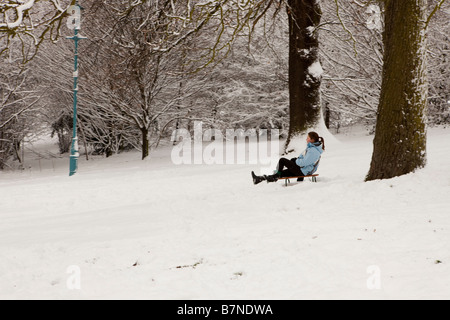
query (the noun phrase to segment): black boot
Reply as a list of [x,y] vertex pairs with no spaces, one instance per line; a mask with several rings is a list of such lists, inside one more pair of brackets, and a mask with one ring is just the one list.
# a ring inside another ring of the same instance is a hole
[[264,179],[268,181],[266,182],[274,182],[278,181],[279,177],[281,177],[277,174],[272,174],[274,175],[263,176],[266,178]]
[[265,180],[266,180],[265,176],[256,176],[253,171],[251,172],[252,176],[253,182],[255,185]]

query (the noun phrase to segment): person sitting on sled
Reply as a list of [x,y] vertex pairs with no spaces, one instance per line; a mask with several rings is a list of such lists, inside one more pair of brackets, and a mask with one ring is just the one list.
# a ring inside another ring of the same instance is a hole
[[[273,175],[256,176],[252,170],[252,174],[253,182],[255,185],[265,180],[268,182],[276,182],[281,177],[305,176],[312,175],[317,169],[321,155],[325,149],[324,139],[315,132],[309,132],[306,139],[307,147],[301,155],[297,158],[294,158],[290,160],[285,158],[281,158],[278,163],[276,171]],[[303,178],[299,178],[298,181],[303,181]]]

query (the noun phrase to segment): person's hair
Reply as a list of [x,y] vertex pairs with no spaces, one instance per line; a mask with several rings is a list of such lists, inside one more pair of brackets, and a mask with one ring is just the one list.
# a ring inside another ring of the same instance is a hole
[[322,148],[325,152],[325,149],[324,138],[319,136],[317,133],[312,131],[313,132],[309,132],[308,135],[310,138],[311,139],[315,141],[313,142],[320,142],[322,144]]

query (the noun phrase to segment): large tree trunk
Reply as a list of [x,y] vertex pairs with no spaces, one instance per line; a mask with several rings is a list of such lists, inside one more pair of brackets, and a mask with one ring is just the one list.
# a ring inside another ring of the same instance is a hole
[[289,21],[289,85],[290,103],[289,107],[290,115],[290,122],[287,146],[292,138],[297,135],[304,133],[308,128],[313,127],[317,124],[320,117],[320,92],[321,76],[322,70],[319,61],[319,49],[318,30],[315,29],[320,23],[322,12],[318,1],[314,0],[289,0],[287,10]]
[[427,18],[426,14],[427,0],[405,1],[385,0],[385,30],[383,36],[385,49],[381,91],[374,142],[374,147],[371,165],[366,180],[385,179],[409,173],[424,166],[426,162],[426,114],[428,85],[427,81],[426,52],[426,31],[425,22]]

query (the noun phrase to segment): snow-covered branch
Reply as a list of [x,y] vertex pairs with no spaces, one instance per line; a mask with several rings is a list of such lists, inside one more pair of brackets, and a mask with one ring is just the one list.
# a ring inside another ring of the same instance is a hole
[[[25,2],[22,0],[11,1],[9,4],[0,5],[0,12],[4,11],[4,23],[0,22],[0,29],[3,28],[10,29],[14,29],[18,27],[23,24],[23,20],[24,14],[27,11],[32,8],[35,3],[35,0],[29,0]],[[11,23],[9,20],[9,17],[6,9],[15,9],[15,14],[14,19]]]

